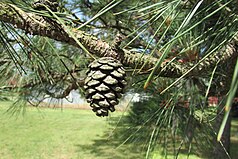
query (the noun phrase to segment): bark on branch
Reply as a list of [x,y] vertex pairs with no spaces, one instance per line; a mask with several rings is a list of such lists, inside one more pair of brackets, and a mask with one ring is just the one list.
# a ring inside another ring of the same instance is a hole
[[[16,27],[23,30],[27,33],[34,35],[38,35],[48,37],[52,39],[70,44],[75,46],[80,47],[77,43],[65,30],[60,24],[53,20],[46,19],[33,13],[28,13],[22,10],[16,6],[11,4],[0,2],[0,21],[11,24]],[[126,50],[119,50],[105,42],[82,31],[78,30],[74,28],[70,28],[73,33],[77,39],[90,53],[100,57],[104,56],[108,56],[113,57],[120,60],[124,65],[134,68],[136,67],[145,71],[152,70],[158,60],[159,59],[146,55],[142,55],[141,53],[133,52]],[[223,48],[222,53],[217,54],[214,56],[209,57],[197,65],[194,69],[189,72],[186,76],[200,76],[204,75],[207,71],[213,68],[216,64],[217,60],[221,60],[221,64],[226,64],[229,60],[237,58],[237,51],[232,43]],[[156,73],[160,73],[160,76],[176,78],[181,76],[193,67],[195,63],[184,63],[172,62],[168,64],[163,63]],[[235,40],[237,44],[237,36]]]

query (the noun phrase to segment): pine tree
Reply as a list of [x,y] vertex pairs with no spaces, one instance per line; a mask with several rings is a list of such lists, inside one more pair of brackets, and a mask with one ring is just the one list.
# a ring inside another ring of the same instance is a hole
[[[238,38],[237,31],[237,1],[227,1],[223,0],[215,1],[176,0],[172,1],[166,0],[140,1],[136,0],[128,1],[100,1],[74,0],[70,1],[40,0],[35,2],[31,1],[3,0],[0,4],[0,17],[1,25],[0,36],[1,54],[0,67],[1,75],[0,80],[1,90],[17,92],[23,100],[36,104],[48,97],[63,99],[73,90],[80,90],[81,94],[86,94],[94,111],[100,116],[107,116],[108,110],[115,111],[111,100],[100,92],[100,99],[94,99],[96,94],[90,94],[89,89],[95,89],[88,85],[93,80],[85,81],[91,72],[85,73],[88,68],[92,71],[104,73],[105,69],[93,70],[93,61],[105,57],[114,59],[113,65],[107,66],[112,68],[106,74],[106,78],[116,70],[123,78],[115,77],[109,80],[119,84],[119,88],[124,88],[124,74],[119,71],[119,67],[114,67],[114,61],[119,61],[124,68],[128,78],[128,88],[148,91],[153,96],[170,92],[169,96],[173,97],[172,107],[189,103],[189,107],[194,107],[194,102],[202,103],[204,107],[195,109],[205,110],[205,103],[209,96],[217,96],[223,100],[229,91],[232,97],[237,89],[236,71]],[[186,87],[197,88],[204,101],[201,102],[197,95],[192,94],[186,95]],[[214,154],[222,153],[219,157],[224,158],[228,155],[218,148]],[[101,108],[102,99],[109,103],[105,110]],[[97,79],[98,87],[105,83]],[[113,92],[113,95],[123,93],[121,90]],[[168,102],[170,98],[166,97],[163,101]],[[115,95],[116,103],[120,95]],[[159,109],[162,101],[157,101]],[[228,149],[229,143],[223,146]],[[86,93],[82,88],[86,85]],[[169,79],[170,82],[160,82]],[[99,109],[95,105],[100,104]]]

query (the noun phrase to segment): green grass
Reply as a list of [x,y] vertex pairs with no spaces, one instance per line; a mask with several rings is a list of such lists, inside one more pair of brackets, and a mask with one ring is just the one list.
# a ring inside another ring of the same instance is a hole
[[[117,147],[123,142],[109,137],[108,136],[108,132],[112,131],[108,118],[100,118],[95,116],[90,110],[68,109],[53,109],[43,108],[39,109],[33,108],[27,108],[23,117],[22,115],[16,116],[11,116],[11,114],[5,112],[11,103],[9,102],[0,102],[0,158],[3,159],[75,159],[117,159],[125,159],[144,158],[144,155],[136,147],[140,145],[132,145],[128,144]],[[231,149],[233,154],[238,155],[236,151],[238,144],[238,119],[233,123],[232,132],[232,145]],[[163,158],[160,153],[155,153],[153,158]],[[199,159],[199,157],[191,154],[190,159]],[[178,157],[182,159],[188,156],[185,154],[182,154]],[[121,114],[117,112],[112,115],[117,116]],[[173,156],[168,156],[168,158],[173,158]]]
[[[3,159],[37,159],[60,158],[64,159],[77,158],[83,159],[98,158],[111,158],[123,156],[123,149],[119,150],[120,151],[115,150],[115,146],[105,144],[107,141],[107,137],[102,135],[110,128],[106,118],[101,118],[97,117],[89,110],[67,109],[62,110],[60,109],[53,109],[43,108],[39,110],[35,108],[27,108],[26,112],[24,116],[20,115],[11,117],[11,114],[5,112],[11,103],[8,102],[0,102],[0,158]],[[101,144],[105,146],[100,148],[99,150],[96,144]],[[132,158],[133,154],[127,156]]]

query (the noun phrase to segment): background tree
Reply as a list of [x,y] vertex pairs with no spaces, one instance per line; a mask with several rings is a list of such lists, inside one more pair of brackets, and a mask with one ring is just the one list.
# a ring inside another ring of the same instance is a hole
[[[0,13],[1,29],[0,40],[2,46],[0,66],[1,72],[1,91],[18,92],[23,99],[35,104],[47,97],[64,98],[74,89],[82,91],[83,81],[88,63],[99,57],[109,56],[118,60],[125,66],[130,78],[128,87],[137,90],[143,88],[148,91],[150,96],[158,96],[162,98],[150,106],[162,111],[161,106],[164,102],[171,107],[168,112],[173,115],[175,105],[186,105],[186,100],[190,109],[182,111],[178,111],[182,116],[188,112],[185,116],[187,121],[185,125],[191,123],[190,117],[194,117],[195,110],[204,110],[208,96],[219,96],[223,101],[228,92],[237,59],[237,7],[237,2],[220,0],[216,1],[175,0],[151,1],[140,1],[136,0],[130,1],[90,1],[84,0],[62,1],[57,2],[53,0],[36,2],[29,1],[25,2],[5,0],[0,3]],[[184,94],[189,90],[185,87],[194,88],[199,94],[203,100],[195,93]],[[146,151],[151,152],[151,146],[156,138],[152,136]],[[229,144],[216,150],[216,153],[224,152],[224,147],[228,149]],[[224,153],[218,156],[224,159],[228,155]],[[169,125],[178,120],[169,120]],[[153,129],[152,132],[159,132],[160,129]],[[169,78],[168,82],[160,82]],[[158,115],[160,119],[165,114]],[[138,109],[133,107],[132,112]],[[140,118],[142,113],[137,113]],[[122,36],[117,36],[118,32]]]

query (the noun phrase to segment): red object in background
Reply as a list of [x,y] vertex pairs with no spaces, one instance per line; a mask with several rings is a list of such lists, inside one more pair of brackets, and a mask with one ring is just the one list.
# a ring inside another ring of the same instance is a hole
[[210,97],[208,97],[208,106],[214,106],[214,107],[218,105],[219,100],[218,97],[212,96]]
[[[209,106],[214,106],[214,107],[218,105],[219,104],[219,100],[218,97],[214,96],[212,96],[208,98],[208,102]],[[233,103],[238,102],[238,97],[237,97],[233,99]]]
[[[208,107],[216,107],[219,103],[219,98],[215,96],[211,96],[209,97],[208,98]],[[183,100],[185,101],[180,100],[177,104],[177,106],[185,108],[189,108],[189,103],[190,105],[189,101]],[[160,106],[165,107],[166,105],[166,108],[170,106],[170,102],[169,104],[168,101],[165,101],[161,102]],[[234,102],[238,103],[238,97],[237,97],[233,99],[233,103],[236,103]]]
[[235,101],[233,102],[238,102],[238,97],[237,97],[233,99]]

